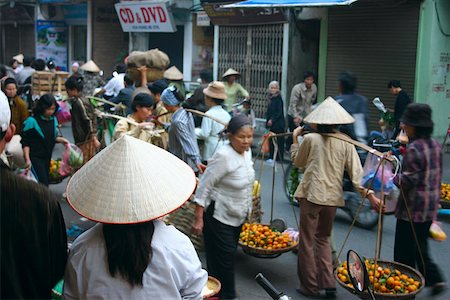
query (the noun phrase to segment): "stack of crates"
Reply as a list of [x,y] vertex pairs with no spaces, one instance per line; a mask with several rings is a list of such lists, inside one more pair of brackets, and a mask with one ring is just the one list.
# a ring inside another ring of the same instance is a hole
[[55,72],[39,71],[35,71],[32,76],[32,92],[33,96],[38,97],[48,93],[62,97],[66,97],[67,96],[64,84],[68,77],[69,77],[69,73],[60,71]]

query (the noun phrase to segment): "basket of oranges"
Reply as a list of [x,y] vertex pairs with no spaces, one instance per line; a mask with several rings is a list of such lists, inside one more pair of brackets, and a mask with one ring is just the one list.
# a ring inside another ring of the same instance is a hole
[[287,232],[281,232],[271,228],[268,224],[250,223],[245,223],[242,228],[239,240],[239,244],[245,253],[254,256],[264,258],[272,258],[280,256],[281,254],[292,250],[298,246],[298,242],[293,239]]
[[442,208],[446,209],[450,209],[450,184],[445,183],[441,183],[441,199],[440,203]]
[[[365,263],[369,277],[370,287],[374,292],[376,299],[414,299],[417,294],[424,288],[424,277],[416,270],[406,265],[397,262],[393,262],[378,260],[375,265],[374,260],[366,259]],[[345,261],[335,270],[335,276],[339,284],[346,289],[353,293],[356,293],[354,288],[350,280],[347,269],[347,261]],[[366,294],[367,298],[369,298],[369,294]]]

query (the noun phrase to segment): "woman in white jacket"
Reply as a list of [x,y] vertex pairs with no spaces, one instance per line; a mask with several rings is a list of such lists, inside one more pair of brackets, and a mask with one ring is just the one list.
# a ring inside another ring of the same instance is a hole
[[211,158],[217,149],[224,145],[224,141],[219,139],[219,133],[226,127],[222,124],[228,124],[231,118],[230,114],[223,109],[222,105],[226,97],[225,88],[223,83],[216,81],[209,83],[208,87],[203,90],[205,97],[205,103],[209,110],[205,113],[212,118],[205,117],[202,121],[201,127],[196,129],[196,135],[197,139],[204,140],[204,146],[202,155],[202,159],[205,163]]

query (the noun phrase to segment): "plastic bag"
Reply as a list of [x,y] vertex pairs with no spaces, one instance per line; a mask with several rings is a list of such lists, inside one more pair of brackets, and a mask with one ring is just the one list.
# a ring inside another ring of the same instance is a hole
[[447,239],[447,235],[446,234],[443,230],[440,222],[433,221],[433,222],[430,227],[429,232],[429,233],[432,238],[433,239],[439,241],[444,241]]
[[69,104],[65,101],[59,101],[58,104],[59,104],[59,108],[57,112],[56,113],[56,117],[58,121],[59,124],[61,124],[72,121],[71,120],[71,116]]
[[82,150],[75,145],[73,144],[67,144],[64,152],[62,156],[61,165],[59,171],[60,175],[63,176],[67,176],[72,173],[83,165],[83,154]]
[[273,134],[270,132],[268,132],[262,136],[261,147],[261,152],[264,153],[270,153],[270,139],[269,137]]
[[382,181],[383,183],[383,193],[387,195],[391,192],[394,187],[393,179],[394,177],[392,170],[391,164],[385,161],[384,171],[382,165],[378,168],[381,158],[371,153],[369,153],[365,161],[363,172],[362,187],[369,188],[373,190],[377,193],[381,191]]

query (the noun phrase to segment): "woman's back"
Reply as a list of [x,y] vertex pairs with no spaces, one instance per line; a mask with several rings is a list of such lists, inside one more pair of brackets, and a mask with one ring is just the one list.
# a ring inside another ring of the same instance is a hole
[[143,287],[137,286],[133,287],[119,275],[112,277],[109,271],[105,243],[102,231],[102,225],[98,224],[77,239],[73,245],[70,253],[65,275],[64,295],[65,299],[201,299],[200,293],[207,280],[207,272],[201,269],[201,263],[189,238],[171,226],[167,226],[161,221],[154,221],[155,228],[152,240],[152,257],[149,265],[143,275]]

